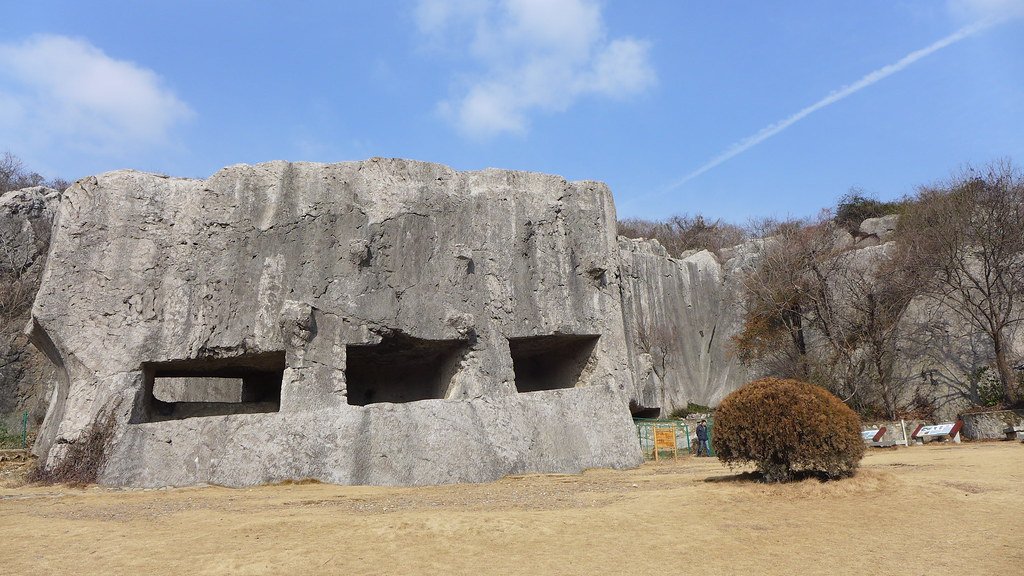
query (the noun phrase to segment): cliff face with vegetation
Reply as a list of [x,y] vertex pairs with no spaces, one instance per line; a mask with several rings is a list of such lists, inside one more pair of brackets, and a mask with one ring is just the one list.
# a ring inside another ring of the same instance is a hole
[[[645,382],[650,404],[660,406],[663,416],[691,402],[713,406],[726,394],[753,379],[764,376],[796,377],[822,384],[867,416],[885,418],[953,419],[965,409],[1005,404],[989,336],[956,301],[928,290],[928,281],[918,269],[906,270],[906,248],[897,232],[900,216],[887,214],[844,228],[831,221],[813,223],[716,250],[690,250],[673,259],[657,241],[620,238],[623,304],[638,381]],[[1024,351],[1024,330],[1012,323],[1005,332],[1007,349]],[[1021,378],[1023,366],[1017,364],[1016,377]]]
[[[867,414],[881,404],[889,412],[947,419],[967,406],[998,402],[1000,387],[986,339],[953,304],[923,293],[897,293],[902,281],[884,267],[901,254],[896,214],[862,219],[855,209],[827,224],[782,227],[774,234],[738,242],[739,229],[697,219],[676,222],[694,229],[699,248],[670,253],[659,241],[618,237],[610,192],[599,183],[571,183],[554,176],[502,171],[460,173],[438,165],[392,159],[333,165],[275,163],[227,168],[207,180],[176,179],[125,171],[83,179],[65,194],[39,187],[8,193],[0,200],[4,293],[0,359],[0,413],[12,423],[27,409],[36,425],[51,406],[40,447],[68,442],[115,404],[122,411],[120,428],[138,452],[175,426],[162,421],[218,415],[195,388],[242,404],[236,417],[267,409],[305,411],[391,403],[512,398],[507,410],[521,410],[514,392],[562,388],[609,387],[634,416],[667,416],[691,403],[711,406],[752,378],[773,374],[817,379]],[[608,400],[560,394],[551,397],[574,418]],[[270,372],[281,377],[277,396],[266,397],[258,380]],[[1022,349],[1020,330],[1007,330],[1010,351]],[[119,481],[134,482],[131,470],[120,470]],[[784,294],[782,309],[771,309],[776,294]],[[28,326],[36,347],[22,332]],[[393,380],[398,390],[380,388]],[[415,417],[436,418],[429,410]]]
[[38,349],[32,346],[23,332],[30,317],[31,306],[42,277],[50,241],[51,227],[60,196],[58,190],[42,187],[32,187],[0,195],[0,422],[9,430],[20,428],[22,412],[27,410],[31,427],[36,427],[42,422],[46,407],[48,387],[54,376],[53,366]]

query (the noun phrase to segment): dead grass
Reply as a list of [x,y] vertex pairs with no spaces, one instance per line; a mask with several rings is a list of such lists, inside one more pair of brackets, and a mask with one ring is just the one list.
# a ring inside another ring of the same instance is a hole
[[79,438],[65,445],[63,453],[57,462],[47,467],[38,461],[27,477],[28,482],[43,484],[62,484],[77,487],[84,487],[97,481],[99,473],[106,461],[106,455],[112,443],[116,423],[112,411],[100,416],[82,432]]
[[622,573],[723,574],[912,574],[937,573],[1012,574],[1024,563],[1020,539],[1006,528],[1018,525],[1024,499],[1024,446],[1020,442],[921,447],[869,452],[855,478],[824,482],[812,479],[786,484],[762,484],[724,468],[711,458],[649,464],[632,471],[592,470],[580,475],[526,475],[487,484],[410,488],[344,487],[302,482],[247,489],[205,488],[129,491],[93,487],[31,486],[0,488],[0,573],[293,574],[618,574]]

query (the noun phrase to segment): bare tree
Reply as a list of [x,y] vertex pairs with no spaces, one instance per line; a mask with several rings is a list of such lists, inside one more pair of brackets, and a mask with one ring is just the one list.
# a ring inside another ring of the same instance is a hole
[[652,367],[659,379],[664,379],[668,370],[669,359],[678,353],[678,344],[682,339],[672,325],[658,323],[647,317],[639,317],[636,327],[637,343],[640,349],[651,357]]
[[760,363],[763,370],[772,375],[808,379],[814,371],[810,354],[809,322],[816,316],[815,307],[828,305],[822,299],[821,287],[815,278],[828,274],[821,266],[831,266],[839,252],[832,239],[827,221],[805,222],[792,221],[782,224],[771,222],[761,224],[777,233],[761,240],[758,245],[756,264],[740,278],[743,286],[745,314],[743,329],[734,338],[741,359],[748,363]]
[[912,377],[897,370],[902,355],[899,343],[904,325],[903,321],[917,292],[915,285],[905,279],[906,271],[896,249],[891,246],[846,251],[839,256],[832,277],[827,280],[824,290],[831,293],[831,300],[837,303],[825,317],[817,318],[815,323],[826,336],[827,345],[843,352],[836,356],[847,363],[845,371],[853,388],[849,393],[855,398],[853,404],[863,410],[880,408],[887,417],[895,419],[911,400],[907,391],[912,385]]
[[656,221],[641,219],[626,219],[618,222],[619,234],[627,237],[656,239],[667,249],[670,255],[677,256],[688,250],[708,250],[717,255],[724,249],[733,247],[743,242],[746,238],[746,232],[739,226],[727,223],[719,219],[710,222],[700,215],[690,216],[685,214],[672,216],[662,221]]
[[12,190],[20,188],[20,182],[25,172],[24,166],[20,159],[8,152],[5,152],[0,159],[0,194]]
[[927,293],[987,336],[1006,401],[1012,405],[1020,399],[1017,382],[1012,366],[1012,329],[1024,319],[1022,311],[1024,292],[1024,175],[1008,161],[1001,161],[978,171],[969,168],[943,185],[923,188],[919,191],[915,208],[907,212],[897,229],[898,238],[907,249],[907,261],[916,281],[926,288]]
[[69,187],[70,183],[62,178],[55,178],[49,181],[39,174],[28,170],[19,158],[7,151],[0,158],[0,194],[10,191],[33,186],[47,186],[59,190],[64,190]]
[[799,378],[825,386],[856,408],[863,410],[880,407],[892,417],[901,409],[907,383],[896,374],[898,328],[913,295],[900,280],[900,268],[891,258],[887,249],[851,250],[835,221],[826,213],[814,221],[767,223],[775,234],[762,239],[756,263],[742,278],[745,295],[744,328],[733,338],[741,359],[769,375]]

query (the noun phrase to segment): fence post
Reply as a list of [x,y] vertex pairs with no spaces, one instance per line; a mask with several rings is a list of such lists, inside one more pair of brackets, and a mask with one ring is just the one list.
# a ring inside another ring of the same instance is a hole
[[28,426],[28,418],[29,414],[28,411],[23,411],[22,426],[22,441],[23,449],[27,450],[28,448],[27,436]]

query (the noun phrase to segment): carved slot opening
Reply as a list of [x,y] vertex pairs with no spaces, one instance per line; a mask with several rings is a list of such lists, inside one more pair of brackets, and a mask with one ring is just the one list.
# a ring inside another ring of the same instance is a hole
[[643,406],[634,401],[630,401],[629,406],[631,414],[634,418],[653,419],[659,418],[661,414],[661,407],[653,407]]
[[429,399],[442,399],[447,397],[452,380],[458,370],[469,343],[464,340],[425,340],[401,334],[384,337],[379,344],[347,345],[345,377],[347,385],[347,400],[350,405],[364,406],[376,403],[401,403]]
[[589,362],[599,337],[598,335],[550,335],[508,339],[515,377],[515,386],[520,393],[576,387],[582,383],[584,370]]
[[146,406],[143,417],[146,421],[178,420],[186,418],[235,414],[279,412],[285,359],[285,352],[269,352],[222,358],[205,358],[143,363],[146,386]]

